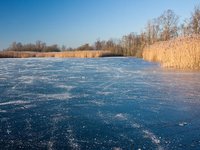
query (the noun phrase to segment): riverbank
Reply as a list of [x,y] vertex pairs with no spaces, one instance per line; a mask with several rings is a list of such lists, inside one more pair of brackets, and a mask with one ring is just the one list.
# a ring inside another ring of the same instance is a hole
[[24,52],[8,51],[4,51],[0,52],[0,58],[21,58],[38,57],[48,57],[65,58],[90,58],[107,57],[115,56],[117,55],[108,51],[93,51],[89,50],[91,51],[76,51],[60,52]]
[[148,61],[152,61],[159,62],[165,67],[169,68],[184,69],[196,70],[200,70],[200,36],[194,35],[193,36],[183,37],[179,37],[175,39],[173,39],[169,41],[164,41],[156,43],[145,48],[143,52],[143,59]]
[[[189,70],[200,70],[200,36],[196,35],[192,35],[194,36],[180,37],[176,38],[169,41],[163,41],[155,43],[152,45],[146,47],[143,51],[143,59],[149,61],[160,62],[163,67],[170,68]],[[94,50],[88,50],[86,51],[77,51],[55,52],[29,52],[25,51],[21,52],[15,51],[4,51],[0,52],[0,58],[19,58],[40,57],[45,57],[66,58],[90,58],[107,57],[111,57],[118,56],[120,55],[108,51],[98,50],[100,51]]]

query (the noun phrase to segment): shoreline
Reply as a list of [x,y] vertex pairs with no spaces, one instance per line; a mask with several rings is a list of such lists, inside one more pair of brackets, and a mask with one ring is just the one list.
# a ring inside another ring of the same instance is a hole
[[47,57],[52,58],[91,58],[108,57],[113,57],[122,56],[122,55],[111,53],[113,52],[107,51],[102,51],[88,50],[86,51],[77,51],[59,52],[31,52],[25,51],[21,52],[17,51],[1,51],[0,54],[0,58],[35,58],[33,57],[39,58],[43,58]]

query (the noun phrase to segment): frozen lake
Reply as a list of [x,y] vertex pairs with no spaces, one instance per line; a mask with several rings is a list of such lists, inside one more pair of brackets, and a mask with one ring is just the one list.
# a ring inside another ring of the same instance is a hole
[[158,64],[146,62],[140,59],[128,58],[110,58],[88,59],[38,59],[0,59],[0,149],[37,149],[96,150],[124,150],[141,149],[152,150],[157,149],[159,150],[200,149],[200,72],[190,72],[166,70],[160,68]]

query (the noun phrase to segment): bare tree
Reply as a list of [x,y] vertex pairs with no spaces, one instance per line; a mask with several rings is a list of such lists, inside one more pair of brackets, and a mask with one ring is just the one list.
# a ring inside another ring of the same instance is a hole
[[180,28],[180,35],[184,36],[191,35],[193,31],[192,30],[191,21],[187,19],[185,19],[181,25]]
[[152,40],[153,32],[153,28],[152,30],[153,26],[152,21],[148,21],[146,28],[146,40],[148,45],[151,45],[153,43]]
[[170,10],[165,11],[158,19],[159,22],[161,27],[161,40],[168,40],[170,39],[178,36],[178,25],[179,17],[173,12],[175,11],[173,11],[169,9]]
[[93,47],[91,46],[87,43],[77,48],[77,50],[93,50]]
[[66,50],[66,46],[64,45],[63,44],[61,50],[64,51]]
[[191,21],[191,25],[193,32],[193,33],[198,34],[200,34],[200,7],[199,6],[195,6],[194,11],[192,14]]
[[18,42],[13,42],[9,48],[5,50],[12,51],[26,51],[41,52],[58,52],[60,51],[60,47],[59,49],[58,45],[54,44],[56,45],[46,46],[46,43],[39,41],[38,41],[34,44],[23,44],[19,42],[17,43]]
[[137,45],[136,40],[137,35],[134,33],[130,33],[130,34],[123,36],[121,42],[123,48],[124,54],[125,55],[129,55],[134,56],[136,52],[136,43]]
[[101,41],[98,39],[97,40],[94,44],[96,50],[102,50],[103,46]]
[[15,42],[13,42],[10,47],[9,50],[13,50],[13,51],[17,50],[17,43]]

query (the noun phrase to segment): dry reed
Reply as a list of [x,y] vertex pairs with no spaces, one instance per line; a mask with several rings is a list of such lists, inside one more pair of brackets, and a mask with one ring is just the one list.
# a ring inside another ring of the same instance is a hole
[[169,41],[164,41],[156,43],[145,48],[143,52],[143,57],[145,60],[152,61],[160,62],[164,67],[181,69],[185,69],[200,70],[200,36],[198,35],[194,35],[190,36],[184,37],[179,37],[175,39],[173,39]]
[[65,58],[74,58],[72,57],[79,58],[94,58],[101,57],[114,56],[116,55],[108,51],[76,51],[60,52],[24,52],[8,51],[3,51],[1,52],[0,53],[0,58],[21,58],[38,57],[48,57]]

